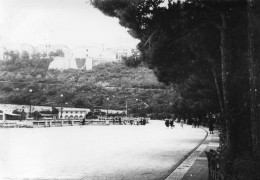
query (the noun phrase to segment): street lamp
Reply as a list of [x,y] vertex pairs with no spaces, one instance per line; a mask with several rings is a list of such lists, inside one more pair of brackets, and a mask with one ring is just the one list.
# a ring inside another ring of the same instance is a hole
[[31,89],[29,89],[30,95],[30,110],[29,117],[31,117],[31,94],[33,90]]
[[106,103],[107,113],[106,114],[108,118],[108,105],[109,97],[105,98],[107,99],[107,105]]
[[126,101],[126,118],[128,115],[128,111],[127,100]]
[[62,118],[62,102],[63,94],[60,95],[61,99],[61,113],[60,118]]

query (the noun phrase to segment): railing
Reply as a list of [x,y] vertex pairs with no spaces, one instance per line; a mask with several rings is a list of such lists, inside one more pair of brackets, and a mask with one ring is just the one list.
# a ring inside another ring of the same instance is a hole
[[208,161],[208,180],[231,180],[232,178],[231,176],[222,172],[221,173],[220,166],[220,162],[219,153],[217,151],[210,149],[210,151],[209,152],[205,151]]
[[[0,128],[21,128],[25,127],[29,128],[36,127],[53,127],[72,126],[77,126],[82,125],[82,121],[84,121],[79,119],[77,120],[72,120],[66,119],[62,120],[61,119],[57,120],[42,120],[22,121],[17,121],[19,120],[12,122],[4,122],[0,123]],[[133,120],[120,120],[122,121],[116,120],[118,121],[108,119],[104,119],[100,120],[96,119],[86,119],[84,125],[128,125],[132,124],[137,125],[142,125],[139,121]],[[148,122],[147,120],[145,124]]]

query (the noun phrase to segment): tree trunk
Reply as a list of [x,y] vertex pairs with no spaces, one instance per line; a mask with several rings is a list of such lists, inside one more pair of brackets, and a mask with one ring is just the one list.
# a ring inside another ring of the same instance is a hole
[[211,68],[213,75],[216,88],[219,102],[220,107],[222,115],[224,112],[223,97],[223,95],[221,91],[222,87],[221,89],[221,84],[218,79],[218,75],[216,70],[216,66],[214,66],[214,63],[212,58],[208,56],[207,59],[211,67]]
[[250,92],[250,110],[251,116],[250,114],[251,126],[251,138],[252,152],[258,160],[259,158],[260,160],[259,138],[259,121],[257,109],[257,66],[258,66],[255,55],[254,38],[254,30],[255,30],[253,22],[253,14],[254,0],[248,0],[248,54],[249,68],[249,72],[250,78],[249,76]]
[[221,43],[220,47],[221,53],[221,73],[222,83],[223,103],[224,113],[223,113],[225,120],[225,130],[224,128],[225,138],[226,138],[224,143],[229,147],[230,155],[233,156],[235,151],[235,139],[234,124],[234,120],[232,117],[230,110],[230,88],[231,84],[230,83],[230,71],[231,65],[230,67],[231,56],[230,47],[228,37],[229,39],[228,15],[225,11],[221,13],[222,22],[222,26],[220,30],[221,36]]

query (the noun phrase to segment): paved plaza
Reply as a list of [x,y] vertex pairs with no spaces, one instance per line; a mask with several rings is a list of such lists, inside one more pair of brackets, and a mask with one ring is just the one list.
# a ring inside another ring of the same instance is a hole
[[0,153],[0,179],[87,179],[91,180],[100,179],[111,179],[115,180],[120,179],[135,179],[140,180],[165,179],[172,171],[176,164],[181,160],[201,142],[205,137],[206,133],[203,129],[186,126],[182,129],[177,123],[175,129],[167,129],[164,125],[164,121],[151,121],[145,126],[117,125],[104,126],[64,127],[22,129],[0,129],[0,140],[1,144]]

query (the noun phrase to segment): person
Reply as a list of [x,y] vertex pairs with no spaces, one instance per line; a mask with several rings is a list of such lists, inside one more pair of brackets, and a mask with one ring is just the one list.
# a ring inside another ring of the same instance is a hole
[[170,121],[170,125],[172,129],[174,126],[174,122],[172,118]]
[[86,122],[85,118],[83,118],[82,123],[82,125],[85,125],[85,120]]
[[200,124],[200,120],[197,116],[197,126],[199,129]]
[[213,120],[211,118],[209,121],[209,128],[210,134],[214,134],[214,131],[213,133],[214,129]]
[[181,119],[180,124],[180,125],[183,129],[184,120],[182,119]]
[[165,119],[165,124],[168,129],[169,126],[169,120],[167,119]]
[[194,118],[192,118],[192,128],[196,128],[196,123]]
[[113,124],[115,124],[115,121],[116,117],[114,117],[113,120]]

